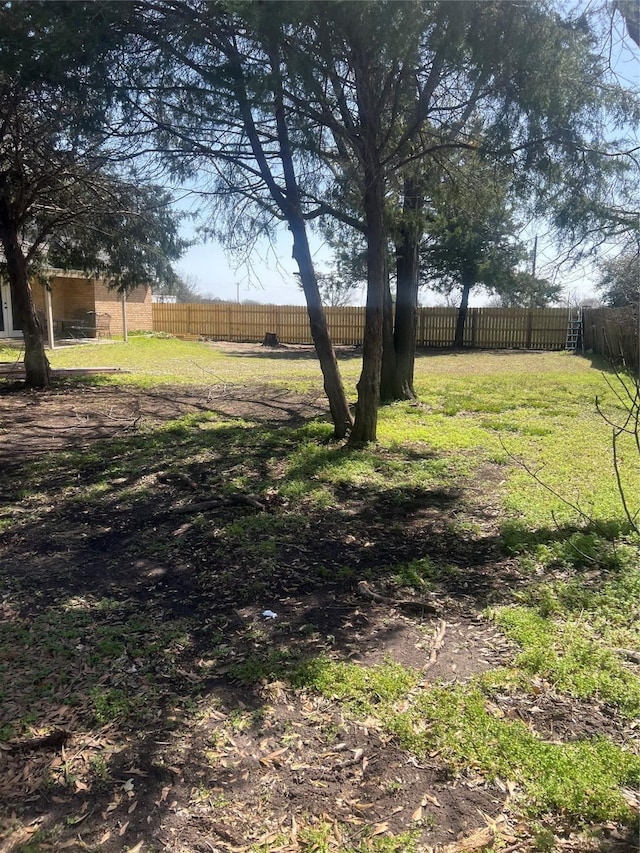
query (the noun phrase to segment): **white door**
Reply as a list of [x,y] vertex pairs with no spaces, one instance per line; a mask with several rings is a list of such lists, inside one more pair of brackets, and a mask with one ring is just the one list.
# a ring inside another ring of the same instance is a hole
[[18,337],[21,335],[21,331],[14,315],[11,297],[11,290],[8,282],[0,278],[0,338]]

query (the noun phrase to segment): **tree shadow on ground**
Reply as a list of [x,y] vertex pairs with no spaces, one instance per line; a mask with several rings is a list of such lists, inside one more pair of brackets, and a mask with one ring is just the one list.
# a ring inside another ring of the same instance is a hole
[[[477,810],[498,816],[505,796],[494,786],[454,785],[447,763],[438,758],[413,760],[373,726],[344,718],[338,705],[313,694],[293,697],[288,681],[300,662],[325,658],[383,663],[385,656],[419,670],[428,658],[437,621],[430,612],[407,614],[397,600],[439,600],[445,618],[465,627],[470,675],[508,659],[512,652],[476,614],[487,603],[508,600],[528,579],[504,550],[501,530],[485,526],[461,483],[442,483],[435,475],[407,488],[397,466],[412,464],[424,474],[438,457],[428,451],[371,453],[322,444],[327,426],[313,423],[292,430],[291,421],[255,423],[197,409],[185,418],[155,430],[91,442],[89,450],[71,450],[15,464],[0,474],[5,505],[0,543],[3,585],[4,739],[25,739],[31,728],[62,728],[71,735],[63,754],[17,749],[2,753],[5,805],[42,832],[39,850],[60,849],[77,838],[108,853],[129,849],[196,850],[218,845],[246,848],[273,833],[293,832],[291,821],[332,815],[359,830],[384,825],[395,833],[417,828],[422,843],[437,844],[477,827]],[[575,530],[573,526],[535,531],[530,542],[562,542]],[[361,594],[363,580],[387,599],[375,603]],[[359,479],[335,476],[344,465],[358,465]],[[424,791],[434,792],[440,807],[422,805]],[[425,587],[417,590],[408,584],[411,567]],[[420,807],[426,818],[418,827],[410,818]],[[235,499],[254,496],[257,504]]]

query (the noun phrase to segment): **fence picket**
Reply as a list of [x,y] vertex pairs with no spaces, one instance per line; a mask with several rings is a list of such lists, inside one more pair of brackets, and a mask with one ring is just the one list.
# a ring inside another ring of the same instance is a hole
[[625,308],[610,308],[584,309],[583,324],[583,349],[602,355],[613,362],[636,372],[640,371],[640,352],[638,306],[629,306]]
[[[308,315],[305,306],[241,305],[234,303],[199,303],[187,304],[153,303],[153,329],[181,337],[261,343],[266,332],[275,332],[283,344],[311,344]],[[527,348],[557,350],[564,348],[567,330],[567,313],[565,308],[520,309],[488,308],[470,308],[465,329],[465,344],[479,348]],[[430,307],[418,309],[417,342],[418,347],[450,347],[453,341],[458,309],[445,307]],[[365,309],[360,307],[326,308],[328,328],[334,344],[352,346],[363,342]]]

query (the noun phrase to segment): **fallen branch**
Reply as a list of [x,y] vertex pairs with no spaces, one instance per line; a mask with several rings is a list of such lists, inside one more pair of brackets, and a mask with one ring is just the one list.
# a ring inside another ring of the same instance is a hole
[[250,495],[239,494],[231,496],[194,503],[173,508],[172,512],[179,515],[203,512],[220,507],[238,505],[248,505],[260,510],[264,510],[265,506],[260,500]]
[[183,485],[193,490],[198,490],[198,484],[193,479],[183,472],[162,472],[157,474],[157,480],[161,483],[171,485]]
[[423,668],[422,672],[425,672],[429,669],[436,663],[439,650],[442,648],[446,631],[446,622],[442,620],[437,630],[431,650],[429,660]]
[[617,648],[613,650],[616,654],[632,662],[640,665],[640,651],[629,649],[621,648]]
[[357,590],[360,595],[375,602],[399,608],[410,609],[419,612],[423,614],[427,612],[437,614],[442,612],[441,606],[433,602],[422,599],[397,599],[390,597],[384,596],[371,589],[365,581],[360,581],[357,586]]
[[9,744],[12,751],[26,752],[41,749],[59,749],[68,741],[71,736],[69,732],[57,729],[50,734],[46,736],[34,738]]

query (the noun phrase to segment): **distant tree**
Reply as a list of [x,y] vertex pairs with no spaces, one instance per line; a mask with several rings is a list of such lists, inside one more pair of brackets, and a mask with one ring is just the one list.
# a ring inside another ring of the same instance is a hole
[[194,303],[206,301],[206,296],[201,293],[200,288],[200,283],[197,277],[192,275],[184,275],[176,274],[174,281],[164,282],[159,282],[154,288],[154,292],[158,294],[175,296],[178,303]]
[[629,248],[615,257],[602,262],[600,269],[600,276],[598,287],[601,293],[605,304],[612,307],[622,307],[632,304],[637,305],[640,300],[640,251]]
[[496,295],[496,304],[502,307],[546,307],[561,300],[562,296],[562,286],[545,279],[534,277],[530,272],[518,271],[506,277],[493,288]]
[[516,231],[511,205],[508,198],[508,183],[507,176],[473,156],[458,159],[449,172],[432,191],[431,208],[422,255],[425,270],[431,289],[447,294],[457,290],[461,294],[453,346],[462,347],[470,292],[479,285],[491,292],[508,293],[516,288],[516,268],[523,255],[522,246],[513,238]]
[[326,307],[344,307],[350,304],[354,293],[359,285],[357,281],[347,279],[338,272],[324,273],[318,272],[317,277],[322,303]]

